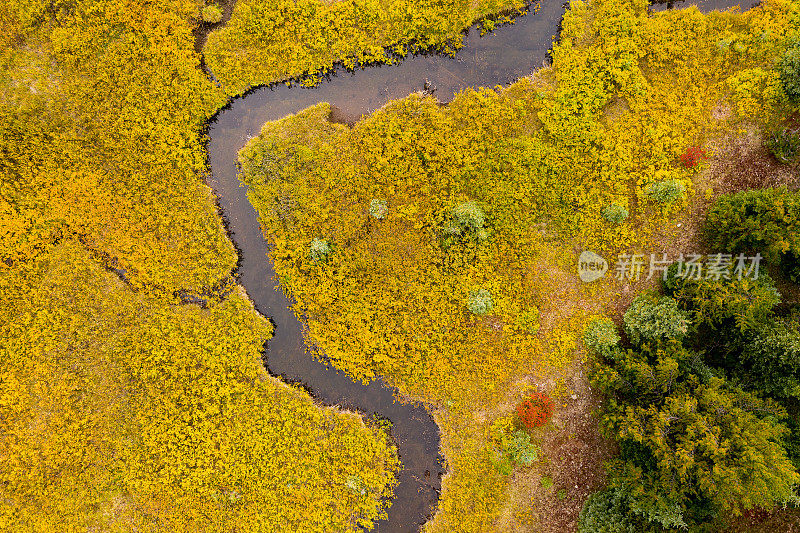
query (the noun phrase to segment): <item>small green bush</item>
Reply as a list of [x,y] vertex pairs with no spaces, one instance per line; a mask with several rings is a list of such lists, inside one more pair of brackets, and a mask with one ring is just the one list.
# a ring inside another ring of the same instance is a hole
[[484,315],[490,312],[493,308],[493,301],[490,292],[485,289],[480,289],[480,290],[472,292],[469,297],[467,306],[470,312],[475,315]]
[[792,102],[800,101],[800,45],[796,44],[789,48],[779,63],[778,67],[781,84],[784,92]]
[[608,489],[591,494],[587,499],[580,512],[577,533],[639,533],[628,517],[628,510],[623,497],[614,489]]
[[323,239],[312,239],[310,246],[310,255],[313,261],[325,261],[330,253],[330,247],[328,241]]
[[519,430],[514,432],[505,444],[505,450],[511,460],[516,464],[524,466],[531,466],[538,458],[538,448],[531,440],[530,436],[526,430]]
[[360,476],[356,475],[349,475],[345,482],[345,486],[351,491],[356,494],[363,496],[369,493],[369,488],[364,482]]
[[620,340],[615,324],[608,318],[596,319],[588,325],[584,332],[583,339],[586,346],[598,354],[613,360],[613,352]]
[[510,475],[516,465],[529,466],[538,460],[539,449],[537,445],[532,442],[530,436],[527,431],[521,429],[507,428],[503,428],[497,435],[494,436],[495,443],[493,449],[493,456],[492,461],[502,475]]
[[481,231],[484,231],[484,237],[488,237],[488,232],[485,232],[485,214],[482,208],[474,201],[468,201],[459,204],[450,210],[450,218],[445,227],[445,232],[452,235],[465,235],[470,234],[478,238],[482,237]]
[[683,182],[675,179],[667,179],[654,182],[647,185],[644,191],[645,195],[652,200],[662,204],[669,204],[674,202],[681,198],[685,192],[685,186]]
[[219,7],[215,5],[208,5],[202,9],[201,13],[201,17],[204,22],[209,23],[215,24],[221,22],[223,17],[223,13]]
[[388,208],[386,200],[376,199],[371,199],[369,211],[370,215],[376,219],[381,219],[385,218],[388,213]]
[[603,209],[602,216],[607,220],[613,223],[620,223],[628,218],[629,214],[628,210],[624,207],[620,205],[614,203],[607,206]]
[[765,145],[775,158],[780,162],[786,164],[792,163],[800,152],[800,136],[795,132],[790,131],[786,129],[781,129],[770,134],[765,141]]
[[658,342],[670,339],[681,339],[686,335],[689,325],[688,314],[678,308],[677,300],[665,296],[661,297],[651,293],[646,293],[637,297],[625,313],[623,318],[626,332],[631,342],[636,346],[646,342]]

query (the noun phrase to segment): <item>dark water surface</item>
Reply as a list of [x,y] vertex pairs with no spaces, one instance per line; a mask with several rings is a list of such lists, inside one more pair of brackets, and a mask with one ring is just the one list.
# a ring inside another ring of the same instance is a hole
[[[541,0],[538,12],[518,18],[514,24],[501,27],[480,38],[477,28],[471,28],[464,39],[465,47],[453,58],[434,55],[411,56],[397,65],[372,67],[352,73],[341,70],[314,89],[281,85],[257,89],[233,101],[209,123],[209,160],[212,174],[208,181],[217,196],[233,240],[240,252],[239,280],[261,314],[273,319],[276,334],[268,343],[266,361],[269,372],[287,381],[303,383],[320,403],[357,410],[367,415],[376,413],[393,421],[392,434],[397,443],[402,464],[395,499],[386,519],[378,522],[378,533],[407,533],[417,531],[435,510],[441,478],[445,471],[439,452],[438,428],[424,406],[395,402],[393,390],[379,380],[366,385],[354,382],[344,374],[310,356],[304,345],[302,324],[289,309],[291,303],[278,287],[272,263],[267,258],[268,246],[262,235],[256,212],[246,198],[246,191],[237,178],[237,153],[250,138],[258,134],[263,124],[297,112],[311,105],[324,101],[336,106],[338,119],[351,122],[395,99],[426,88],[435,89],[434,95],[442,102],[449,102],[455,93],[467,87],[505,85],[543,66],[564,10],[562,0]],[[723,9],[738,3],[724,0],[700,0],[695,3],[704,11]]]

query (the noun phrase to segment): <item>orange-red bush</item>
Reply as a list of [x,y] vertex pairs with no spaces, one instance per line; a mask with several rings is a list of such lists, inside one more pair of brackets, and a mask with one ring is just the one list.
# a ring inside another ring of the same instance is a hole
[[702,160],[706,159],[707,155],[703,149],[698,147],[689,147],[684,154],[680,155],[680,160],[686,168],[694,168]]
[[547,394],[536,392],[532,394],[517,407],[517,413],[522,424],[529,429],[542,426],[548,421],[553,412],[554,405],[552,400]]

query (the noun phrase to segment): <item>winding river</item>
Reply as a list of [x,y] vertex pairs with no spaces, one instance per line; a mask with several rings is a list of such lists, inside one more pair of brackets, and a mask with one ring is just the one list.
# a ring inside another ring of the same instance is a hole
[[[282,84],[257,89],[235,99],[210,121],[208,150],[211,175],[208,181],[216,194],[231,236],[240,253],[239,280],[261,314],[272,319],[276,329],[264,357],[269,372],[289,382],[300,383],[321,403],[358,411],[367,415],[375,413],[392,421],[392,435],[397,444],[402,464],[395,499],[386,519],[379,522],[376,529],[380,533],[406,533],[417,531],[434,512],[445,466],[439,452],[439,433],[434,420],[423,405],[396,402],[393,390],[380,380],[364,385],[309,355],[304,345],[303,325],[290,310],[291,303],[278,286],[256,213],[237,177],[237,151],[252,137],[258,134],[263,124],[297,112],[315,103],[326,101],[334,106],[337,121],[352,123],[390,101],[416,91],[429,90],[442,102],[449,102],[455,93],[467,87],[491,86],[510,83],[543,66],[565,8],[560,0],[540,0],[538,11],[518,18],[514,24],[501,27],[482,37],[474,26],[466,33],[464,46],[454,58],[430,54],[409,57],[397,65],[370,67],[362,71],[348,72],[341,69],[316,88],[288,87]],[[694,2],[704,11],[726,8],[738,4],[729,0],[701,0]]]

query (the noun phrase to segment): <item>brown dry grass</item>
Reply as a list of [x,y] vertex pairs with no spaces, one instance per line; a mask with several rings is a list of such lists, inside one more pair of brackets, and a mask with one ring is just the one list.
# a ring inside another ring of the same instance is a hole
[[543,378],[539,385],[552,390],[556,382],[563,384],[563,390],[556,397],[556,408],[551,425],[541,430],[542,462],[535,468],[515,473],[502,514],[495,525],[495,531],[520,532],[562,533],[576,530],[579,513],[588,495],[600,489],[605,484],[605,475],[602,464],[615,454],[616,444],[600,435],[595,412],[600,408],[601,398],[590,386],[579,361],[564,370]]

